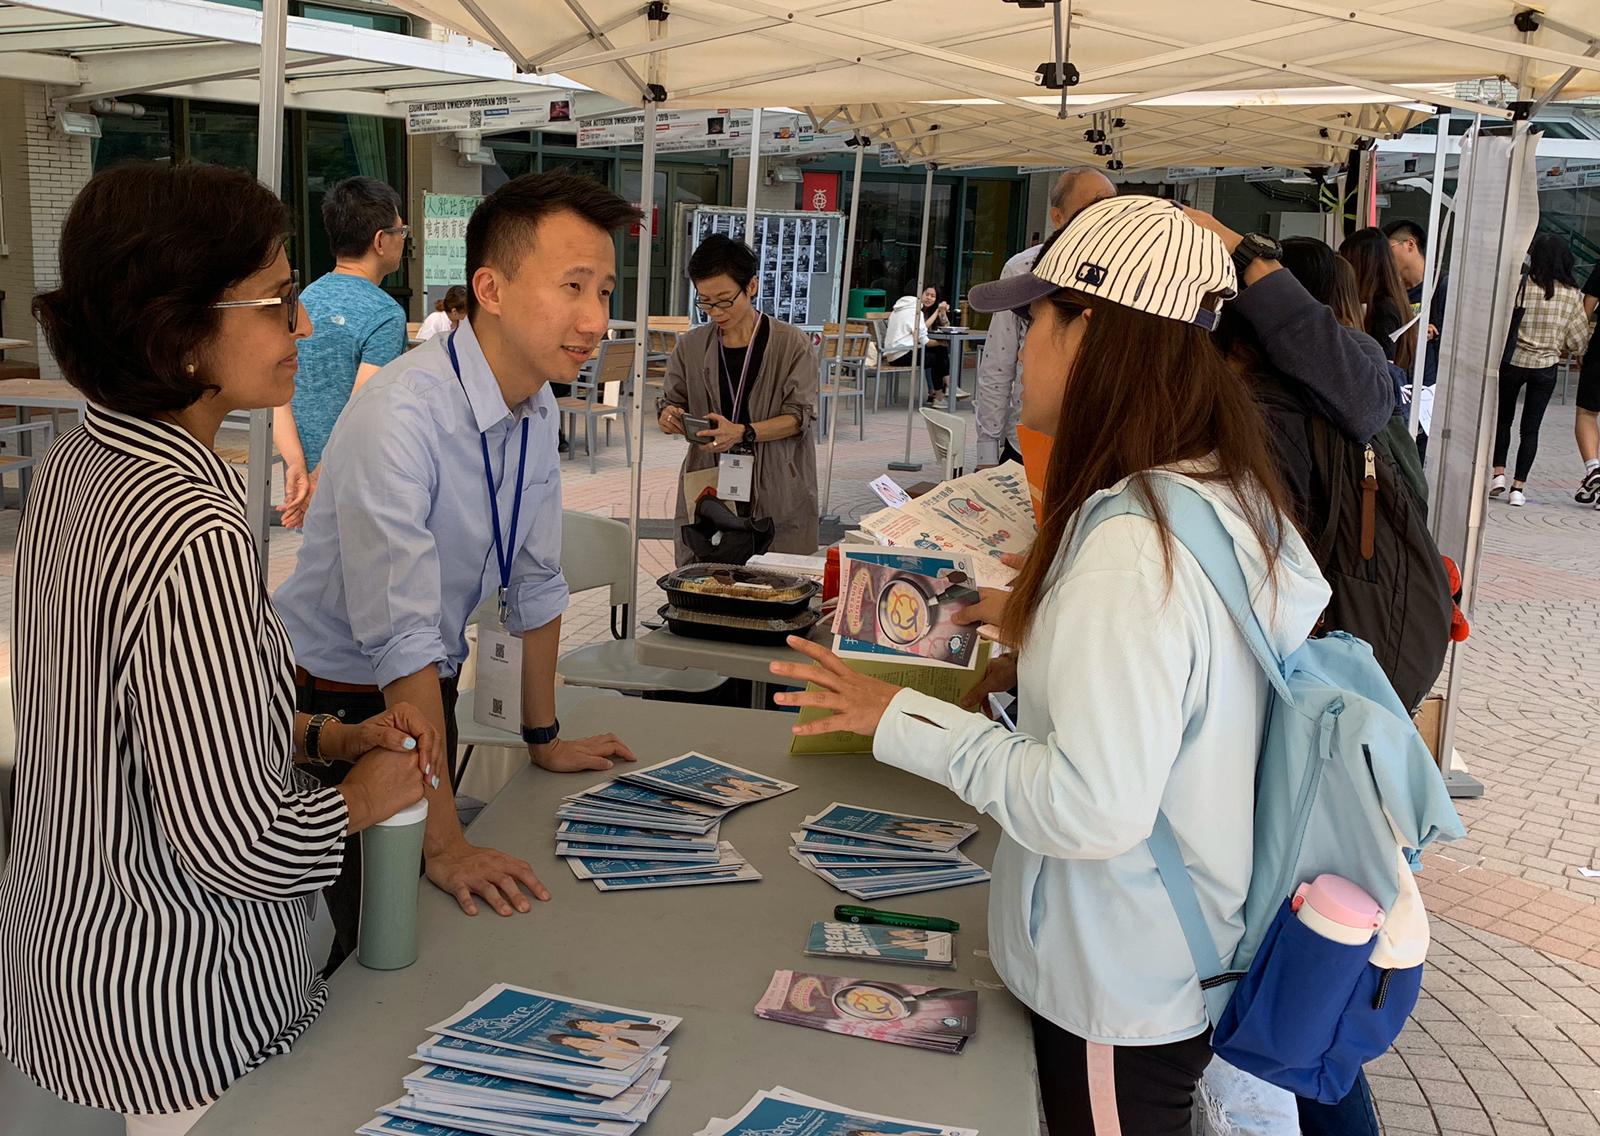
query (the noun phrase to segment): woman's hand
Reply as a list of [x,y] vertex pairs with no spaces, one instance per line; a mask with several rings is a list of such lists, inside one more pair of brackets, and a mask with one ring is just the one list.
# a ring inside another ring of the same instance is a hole
[[423,798],[425,786],[420,753],[376,749],[358,760],[337,789],[345,801],[348,813],[347,833],[352,835],[390,817]]
[[1003,627],[1005,623],[1005,608],[1010,595],[1008,591],[990,588],[978,588],[980,599],[976,602],[951,609],[951,619],[959,625],[987,624],[996,627]]
[[312,492],[312,484],[304,461],[290,463],[286,461],[284,475],[284,500],[277,508],[284,528],[291,529],[299,528],[303,522],[306,510],[309,506]]
[[353,762],[371,750],[380,749],[417,754],[421,758],[424,774],[430,777],[446,768],[443,737],[421,711],[407,703],[398,703],[382,713],[356,725],[323,729],[321,749],[326,757]]
[[853,671],[829,650],[802,637],[790,636],[787,641],[789,646],[814,660],[817,665],[774,662],[770,666],[771,673],[801,683],[810,683],[823,688],[817,691],[781,692],[773,696],[780,705],[802,707],[820,707],[831,712],[831,716],[791,728],[796,736],[824,734],[842,730],[868,736],[873,735],[890,703],[902,688]]
[[725,453],[744,439],[744,425],[730,420],[721,414],[715,412],[708,414],[709,428],[701,432],[700,437],[705,440],[701,445],[702,451],[710,453]]
[[959,704],[963,709],[980,712],[992,718],[987,695],[1010,691],[1017,683],[1017,658],[1015,654],[1004,654],[993,657],[984,673],[973,687],[961,699]]
[[681,435],[685,433],[683,424],[684,416],[684,407],[669,405],[662,409],[658,417],[658,425],[664,435]]

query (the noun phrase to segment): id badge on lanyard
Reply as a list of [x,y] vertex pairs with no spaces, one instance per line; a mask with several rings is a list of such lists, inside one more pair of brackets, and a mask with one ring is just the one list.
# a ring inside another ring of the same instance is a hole
[[[519,733],[521,726],[521,638],[507,630],[510,614],[508,598],[511,573],[518,547],[517,538],[528,448],[529,418],[521,419],[521,444],[509,532],[502,534],[498,501],[499,488],[494,479],[490,450],[486,433],[479,433],[493,534],[493,550],[498,571],[497,623],[479,625],[474,721],[484,725]],[[452,334],[446,342],[447,352],[459,382],[461,375]]]
[[[754,457],[753,451],[723,453],[718,456],[718,497],[728,501],[748,503],[752,500]],[[732,399],[731,409],[738,414],[746,392],[751,362],[756,342],[766,316],[758,315],[756,326],[746,348],[737,387],[734,386],[726,355],[719,336],[719,357],[721,364],[721,377]]]

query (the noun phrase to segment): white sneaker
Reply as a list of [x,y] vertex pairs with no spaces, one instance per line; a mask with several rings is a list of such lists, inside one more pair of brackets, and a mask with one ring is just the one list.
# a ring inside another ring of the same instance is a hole
[[1489,498],[1497,498],[1503,495],[1506,489],[1507,483],[1504,473],[1493,477],[1489,493]]
[[1519,489],[1511,489],[1508,499],[1508,505],[1515,507],[1521,507],[1526,505],[1526,499],[1523,490]]

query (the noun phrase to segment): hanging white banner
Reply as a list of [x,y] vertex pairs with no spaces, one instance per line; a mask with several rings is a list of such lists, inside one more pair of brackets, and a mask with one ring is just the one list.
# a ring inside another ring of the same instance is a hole
[[[739,140],[748,141],[753,119],[749,112],[722,109],[709,111],[657,111],[655,127],[657,152],[726,148]],[[639,145],[644,142],[645,118],[644,112],[630,112],[579,120],[576,141],[579,148],[604,148]]]
[[553,99],[548,96],[503,95],[447,100],[436,100],[407,103],[407,134],[422,134],[467,131],[502,131],[572,121],[573,103],[570,98]]

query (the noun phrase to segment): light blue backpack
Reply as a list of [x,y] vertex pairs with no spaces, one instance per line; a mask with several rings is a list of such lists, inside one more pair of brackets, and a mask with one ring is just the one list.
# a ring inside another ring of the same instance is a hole
[[[1154,475],[1146,483],[1162,501],[1173,536],[1190,551],[1225,604],[1272,687],[1256,775],[1253,872],[1244,911],[1245,934],[1231,958],[1219,957],[1169,821],[1160,813],[1148,845],[1176,911],[1200,978],[1217,1054],[1237,1067],[1303,1096],[1337,1103],[1348,1091],[1361,1064],[1384,1053],[1403,1025],[1421,986],[1421,964],[1400,971],[1371,965],[1372,947],[1342,947],[1309,931],[1293,914],[1289,903],[1297,886],[1327,872],[1356,883],[1389,913],[1410,881],[1401,848],[1412,857],[1436,838],[1454,840],[1466,835],[1433,759],[1366,643],[1340,632],[1307,641],[1284,659],[1278,656],[1255,616],[1231,536],[1207,498],[1174,478]],[[1132,487],[1091,505],[1073,540],[1076,547],[1098,524],[1118,515],[1152,516],[1144,498]]]

